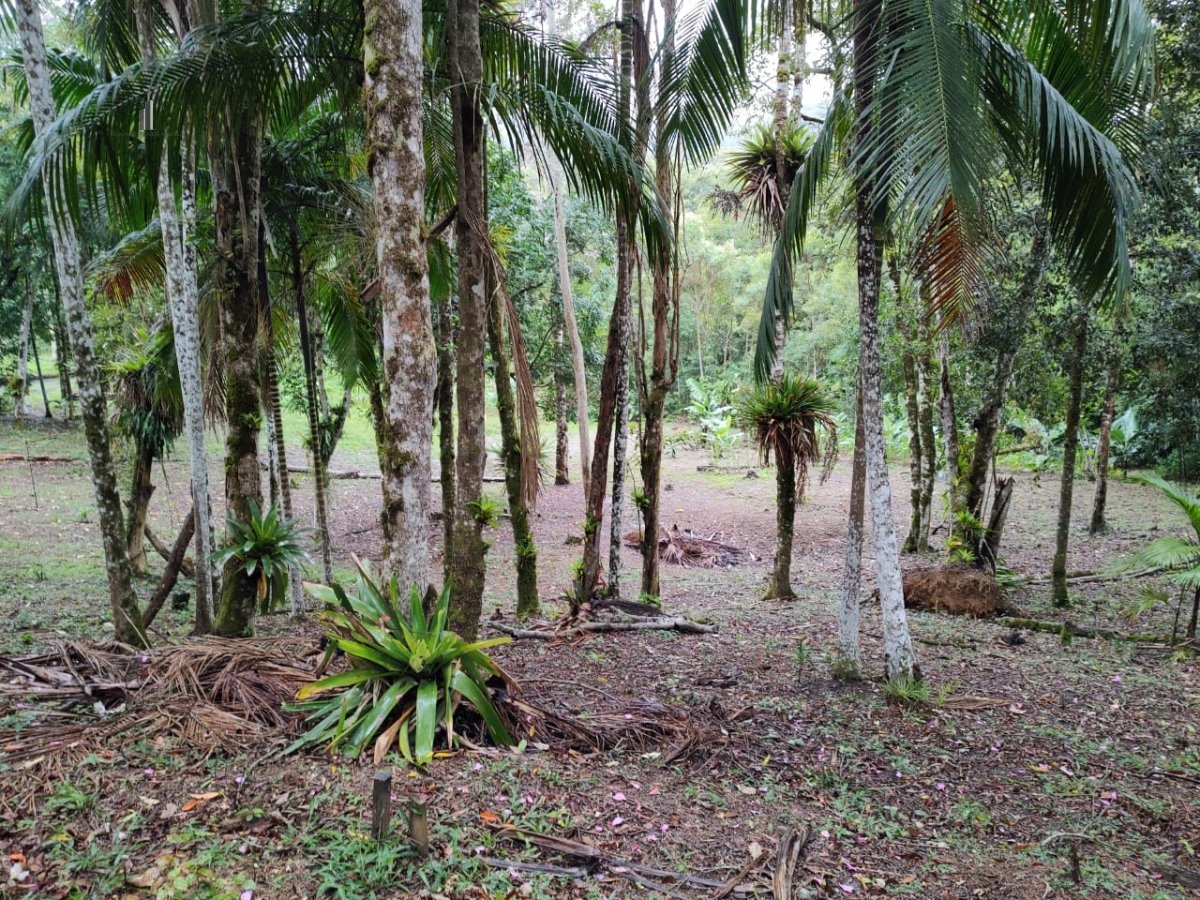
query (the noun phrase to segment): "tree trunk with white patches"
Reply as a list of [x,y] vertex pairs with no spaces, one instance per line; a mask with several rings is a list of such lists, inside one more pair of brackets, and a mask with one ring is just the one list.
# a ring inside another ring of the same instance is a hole
[[486,461],[484,354],[487,330],[486,282],[488,245],[486,198],[484,183],[484,127],[481,111],[482,71],[479,0],[450,0],[447,28],[452,89],[452,114],[455,137],[458,197],[458,215],[455,222],[458,265],[459,340],[456,348],[458,433],[457,475],[453,570],[456,590],[452,592],[450,618],[451,628],[469,640],[474,640],[482,611],[487,545],[482,536],[483,518],[480,507]]
[[[882,217],[874,206],[871,187],[860,172],[855,172],[856,246],[860,326],[863,415],[868,494],[873,527],[877,581],[881,604],[886,677],[891,680],[919,677],[913,646],[908,630],[887,463],[882,404],[882,380],[878,315],[882,268]],[[872,100],[873,88],[871,74],[882,18],[879,0],[858,0],[854,14],[855,102],[858,119],[854,141],[857,149],[871,145],[869,118],[865,114]]]
[[[84,283],[78,238],[72,219],[55,215],[53,201],[47,196],[56,271],[76,368],[80,402],[97,505],[99,528],[102,540],[115,639],[136,646],[145,646],[147,642],[138,601],[134,589],[121,508],[109,440],[107,406],[103,380],[96,356],[90,320],[84,299]],[[38,0],[16,0],[16,16],[35,134],[40,136],[54,124],[55,112]]]
[[366,0],[364,7],[364,98],[371,177],[373,181],[382,330],[383,388],[379,412],[379,450],[383,499],[384,567],[407,590],[415,585],[422,590],[429,584],[428,526],[435,361],[424,224],[424,159],[422,129],[422,6],[415,0]]

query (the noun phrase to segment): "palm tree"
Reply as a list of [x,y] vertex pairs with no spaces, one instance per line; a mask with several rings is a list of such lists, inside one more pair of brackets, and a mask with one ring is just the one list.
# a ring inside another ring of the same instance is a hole
[[[109,440],[105,386],[97,359],[88,310],[85,303],[82,258],[74,219],[62,210],[48,184],[44,186],[59,287],[70,334],[76,375],[96,497],[100,530],[103,544],[115,638],[138,647],[147,642],[133,580]],[[53,127],[55,110],[39,5],[35,0],[17,0],[16,16],[34,132],[39,138]]]
[[795,595],[790,580],[796,504],[803,500],[811,468],[819,464],[825,477],[836,461],[838,449],[836,424],[833,418],[834,406],[819,383],[812,379],[784,373],[779,379],[759,383],[737,407],[737,419],[741,427],[752,433],[765,465],[775,458],[777,497],[777,547],[774,565],[764,599],[793,599]]
[[816,197],[840,149],[845,160],[855,195],[865,438],[870,507],[875,528],[876,566],[884,619],[886,665],[889,678],[913,676],[915,660],[907,630],[884,447],[877,310],[882,269],[882,234],[907,234],[927,248],[919,268],[933,305],[951,310],[969,296],[977,278],[986,216],[984,185],[998,161],[1039,183],[1051,234],[1080,290],[1087,295],[1122,293],[1129,281],[1127,229],[1137,193],[1124,156],[1136,146],[1138,116],[1152,84],[1150,20],[1139,0],[1097,6],[1080,0],[1037,3],[1020,0],[966,4],[951,0],[930,4],[909,0],[884,5],[876,0],[856,0],[850,17],[854,51],[850,95],[836,96],[792,189],[765,296],[755,371],[765,378],[774,360],[774,343],[763,339],[769,317],[792,314],[791,263],[800,251]]
[[1186,632],[1186,639],[1193,640],[1197,637],[1198,619],[1200,615],[1200,496],[1187,491],[1179,485],[1165,480],[1154,473],[1139,475],[1137,480],[1157,488],[1184,513],[1194,533],[1193,539],[1171,536],[1160,538],[1127,557],[1118,567],[1118,571],[1131,571],[1149,568],[1162,568],[1166,570],[1166,577],[1173,582],[1193,591],[1193,604]]

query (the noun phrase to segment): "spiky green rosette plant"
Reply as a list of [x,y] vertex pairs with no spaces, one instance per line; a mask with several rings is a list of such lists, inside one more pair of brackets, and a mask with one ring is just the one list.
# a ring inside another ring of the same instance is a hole
[[287,749],[288,753],[320,743],[355,758],[373,742],[375,762],[380,763],[394,744],[410,763],[424,765],[433,757],[436,732],[441,727],[446,747],[453,748],[461,739],[455,729],[455,712],[464,699],[479,713],[493,741],[504,746],[514,743],[490,698],[487,681],[493,675],[509,680],[484,650],[511,641],[507,636],[471,643],[446,628],[451,592],[443,589],[430,616],[425,615],[420,590],[414,585],[407,603],[401,604],[399,587],[394,576],[382,589],[365,565],[356,560],[359,576],[354,591],[348,592],[340,586],[307,585],[310,594],[328,605],[322,614],[331,646],[343,652],[352,665],[349,670],[317,680],[298,691],[296,708],[308,712],[308,731]]
[[250,514],[249,522],[240,522],[231,515],[227,521],[229,537],[226,543],[213,554],[213,564],[219,570],[231,559],[238,559],[248,577],[258,575],[258,598],[261,612],[265,613],[281,608],[286,602],[289,570],[310,559],[300,542],[304,530],[295,518],[282,518],[275,506],[271,506],[264,515],[254,499],[249,502]]
[[766,465],[775,457],[777,490],[777,550],[774,568],[765,599],[789,599],[795,596],[790,583],[790,574],[796,503],[803,499],[811,465],[821,463],[824,475],[828,474],[836,460],[838,447],[833,405],[819,383],[812,379],[785,374],[777,380],[758,384],[737,406],[737,422],[752,434]]

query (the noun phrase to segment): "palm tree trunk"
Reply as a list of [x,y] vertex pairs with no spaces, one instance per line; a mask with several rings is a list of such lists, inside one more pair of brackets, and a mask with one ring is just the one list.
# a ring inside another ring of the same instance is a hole
[[[195,251],[188,238],[195,225],[193,135],[185,135],[182,171],[182,216],[177,208],[168,153],[162,153],[156,189],[163,244],[167,299],[172,322],[175,352],[183,401],[184,429],[188,445],[197,549],[195,576],[196,589],[195,634],[205,634],[212,630],[214,585],[211,559],[214,547],[207,451],[204,426],[204,402],[200,352],[199,295]],[[138,29],[143,59],[154,60],[153,24],[145,3],[138,6]]]
[[[519,619],[537,615],[540,611],[537,580],[537,552],[530,521],[530,512],[522,486],[522,454],[528,451],[521,445],[512,380],[512,366],[505,338],[500,295],[493,289],[487,312],[488,336],[495,368],[494,375],[502,438],[502,456],[515,550],[517,577],[517,601],[516,612]],[[503,277],[499,272],[493,271],[493,278]]]
[[1067,586],[1066,559],[1068,550],[1079,427],[1088,333],[1088,310],[1086,301],[1081,299],[1072,316],[1069,373],[1069,395],[1064,437],[1058,518],[1056,533],[1055,551],[1051,570],[1053,597],[1056,606],[1063,607],[1069,605]]
[[154,488],[152,481],[152,469],[154,458],[153,450],[141,440],[137,440],[134,454],[129,505],[130,513],[126,530],[126,537],[131,567],[136,575],[146,575],[149,571],[148,559],[145,549],[145,529],[149,507]]
[[14,414],[16,419],[20,420],[24,417],[25,409],[25,400],[28,390],[28,364],[30,336],[32,331],[32,320],[34,293],[33,280],[27,270],[26,275],[26,293],[20,326],[18,342],[18,360],[17,387],[14,400]]
[[921,435],[921,451],[923,459],[921,473],[920,518],[917,545],[918,553],[930,550],[929,538],[931,526],[933,496],[935,491],[937,451],[933,424],[934,412],[933,372],[930,336],[924,315],[919,315],[918,320],[918,332],[919,350],[917,356],[919,422]]
[[302,265],[300,236],[294,226],[291,233],[291,274],[296,305],[302,358],[305,374],[306,411],[308,420],[310,450],[312,462],[315,513],[324,579],[327,584],[333,582],[333,570],[331,544],[328,522],[328,461],[330,454],[325,448],[326,438],[319,413],[318,380],[315,351],[310,328],[310,319],[305,286],[305,275]]
[[796,503],[796,473],[795,466],[789,455],[776,453],[777,519],[777,546],[772,572],[764,599],[793,599],[795,595],[790,582],[791,565],[794,539],[794,523]]
[[561,364],[561,358],[563,347],[563,326],[555,328],[555,354],[554,377],[555,402],[555,485],[562,486],[570,484],[569,465],[568,407],[565,373]]
[[919,380],[912,331],[907,320],[909,312],[903,300],[901,276],[898,257],[893,251],[888,258],[888,266],[895,296],[896,316],[896,326],[902,341],[901,359],[904,385],[905,407],[909,439],[910,489],[910,527],[902,549],[906,553],[920,553],[922,471],[923,455],[919,397]]
[[481,615],[486,563],[486,545],[483,539],[481,517],[475,514],[483,493],[483,480],[486,461],[484,413],[484,351],[487,323],[486,269],[487,263],[487,216],[484,180],[483,127],[480,104],[482,69],[479,22],[479,0],[450,0],[447,18],[458,189],[458,215],[456,221],[460,328],[457,349],[457,403],[458,411],[457,504],[455,523],[453,572],[458,590],[452,595],[450,626],[469,641],[475,639]]
[[855,678],[860,676],[862,667],[860,644],[861,571],[863,542],[866,474],[865,432],[863,422],[862,384],[860,379],[856,394],[855,436],[848,523],[847,544],[838,630],[840,668],[844,677]]
[[[1115,345],[1110,351],[1110,357],[1106,376],[1105,393],[1099,431],[1097,454],[1097,482],[1089,528],[1089,533],[1093,535],[1104,533],[1109,529],[1106,520],[1106,503],[1111,450],[1111,432],[1115,414],[1116,396],[1120,378],[1120,363],[1121,357],[1119,347]],[[1114,336],[1114,343],[1119,344],[1119,328]]]
[[[854,174],[855,190],[857,262],[863,396],[863,416],[869,496],[875,547],[877,581],[881,604],[886,675],[891,680],[917,677],[916,660],[907,625],[895,527],[893,520],[882,411],[882,379],[878,317],[882,262],[882,211],[875,209],[872,186],[861,170]],[[873,146],[868,113],[873,93],[872,75],[881,21],[880,0],[856,0],[854,15],[855,102],[857,115],[854,139],[856,149]]]
[[450,584],[453,567],[453,540],[456,505],[456,488],[455,469],[456,449],[454,423],[454,394],[455,338],[451,297],[444,297],[439,305],[436,398],[436,405],[439,427],[439,451],[443,524],[443,584]]
[[[610,511],[609,554],[609,575],[606,593],[613,598],[620,598],[623,508],[625,499],[626,456],[628,445],[629,408],[630,404],[628,347],[632,338],[632,316],[631,299],[625,299],[625,315],[620,323],[620,351],[621,362],[617,370],[616,393],[616,410],[613,441],[612,489]],[[617,255],[626,254],[628,260],[625,265],[632,271],[632,242],[627,232],[624,244],[618,242]]]
[[938,400],[939,422],[943,438],[946,467],[947,495],[950,521],[954,522],[959,504],[960,481],[958,427],[954,396],[950,370],[949,336],[945,328],[941,328],[937,348],[939,372],[939,393]]
[[366,64],[363,92],[372,178],[381,309],[383,392],[376,402],[383,501],[384,567],[404,587],[429,585],[428,523],[435,358],[424,229],[424,163],[422,125],[423,32],[421,4],[413,0],[365,0],[363,53]]
[[[262,482],[258,456],[259,433],[264,420],[260,384],[258,275],[259,235],[258,231],[261,124],[257,109],[250,106],[230,111],[224,142],[220,132],[210,135],[210,163],[216,214],[215,238],[217,258],[223,261],[217,276],[221,306],[226,394],[225,494],[227,514],[237,522],[248,523],[252,516],[251,501],[262,507]],[[248,575],[239,560],[232,557],[224,567],[214,632],[229,636],[252,635],[257,608],[258,574]]]
[[[106,398],[103,379],[96,357],[90,320],[84,298],[84,284],[79,244],[73,220],[54,215],[55,203],[47,196],[56,271],[75,361],[85,431],[105,559],[110,604],[116,639],[140,647],[147,643],[133,580],[109,439]],[[15,10],[35,135],[40,136],[53,126],[55,114],[38,0],[18,0]]]

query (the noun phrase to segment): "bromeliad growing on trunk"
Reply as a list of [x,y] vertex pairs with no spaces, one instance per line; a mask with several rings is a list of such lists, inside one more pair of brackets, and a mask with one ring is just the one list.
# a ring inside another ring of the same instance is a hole
[[402,605],[396,577],[381,587],[360,562],[358,583],[351,594],[339,586],[308,585],[309,592],[329,606],[324,615],[331,646],[343,652],[351,663],[351,669],[318,680],[298,691],[298,708],[309,712],[307,733],[289,747],[287,752],[322,743],[355,758],[373,741],[375,762],[380,763],[394,744],[408,761],[422,766],[432,759],[437,727],[444,729],[446,747],[452,747],[460,740],[455,728],[455,713],[464,698],[476,709],[493,741],[504,746],[514,743],[490,699],[487,682],[491,676],[505,676],[484,650],[511,641],[507,636],[470,644],[446,627],[451,593],[443,589],[431,614],[425,614],[419,589],[414,585],[408,603]]
[[248,522],[239,522],[232,516],[228,517],[229,540],[213,557],[214,566],[222,568],[231,560],[239,562],[246,576],[257,577],[257,596],[261,613],[265,614],[282,608],[286,602],[289,569],[297,567],[309,558],[299,541],[303,531],[295,518],[281,518],[276,507],[271,506],[264,515],[254,499],[249,501],[250,518]]
[[783,375],[779,380],[761,383],[738,405],[737,416],[740,425],[752,434],[766,464],[774,454],[776,461],[777,500],[777,549],[775,563],[765,599],[787,599],[795,596],[790,583],[790,574],[796,503],[802,499],[809,477],[810,466],[818,462],[823,466],[822,479],[827,476],[838,456],[837,431],[831,402],[817,381],[799,376]]

